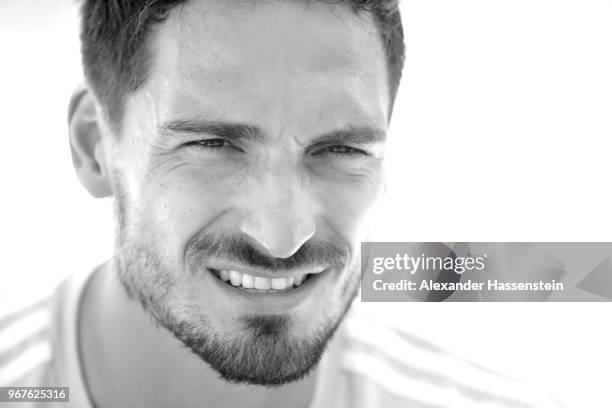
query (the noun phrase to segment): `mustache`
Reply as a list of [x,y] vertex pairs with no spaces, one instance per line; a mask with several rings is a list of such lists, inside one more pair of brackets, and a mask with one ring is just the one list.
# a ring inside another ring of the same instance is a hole
[[217,235],[207,234],[198,237],[190,242],[186,255],[187,259],[215,258],[243,264],[247,266],[273,271],[288,270],[299,268],[317,267],[322,266],[336,268],[341,268],[348,263],[350,256],[350,251],[348,247],[344,247],[319,239],[314,238],[306,242],[291,256],[287,258],[280,258],[272,257],[261,251],[256,243],[251,237],[241,234],[226,234]]

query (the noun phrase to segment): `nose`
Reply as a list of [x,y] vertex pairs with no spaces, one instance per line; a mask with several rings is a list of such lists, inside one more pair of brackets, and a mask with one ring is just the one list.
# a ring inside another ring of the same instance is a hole
[[271,169],[261,172],[254,180],[254,194],[246,199],[248,204],[240,225],[240,230],[256,241],[270,256],[278,258],[287,258],[294,254],[304,243],[314,236],[316,229],[312,201],[307,190],[300,181],[300,177],[294,169],[284,168]]

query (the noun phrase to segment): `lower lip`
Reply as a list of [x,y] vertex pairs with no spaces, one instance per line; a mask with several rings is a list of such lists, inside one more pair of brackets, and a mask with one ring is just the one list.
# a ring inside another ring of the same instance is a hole
[[207,270],[207,272],[218,288],[240,306],[242,306],[247,310],[258,313],[273,313],[286,312],[302,304],[306,298],[312,295],[332,274],[328,269],[320,273],[311,275],[299,286],[289,290],[275,292],[257,293],[248,291],[231,285],[218,278],[213,272]]

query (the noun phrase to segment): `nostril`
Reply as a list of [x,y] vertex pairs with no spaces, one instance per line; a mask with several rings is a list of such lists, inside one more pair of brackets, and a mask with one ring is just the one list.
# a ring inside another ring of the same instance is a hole
[[315,227],[314,220],[310,218],[306,212],[291,212],[287,209],[272,209],[268,210],[264,208],[256,212],[252,212],[249,216],[244,218],[240,230],[251,238],[261,252],[273,258],[287,259],[293,255],[308,241],[315,235]]

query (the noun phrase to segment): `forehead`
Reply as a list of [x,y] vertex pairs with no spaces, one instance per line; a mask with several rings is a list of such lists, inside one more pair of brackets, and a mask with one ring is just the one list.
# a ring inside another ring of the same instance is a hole
[[230,119],[239,121],[268,120],[269,127],[282,126],[283,120],[299,126],[312,126],[313,117],[326,126],[342,126],[339,122],[360,119],[386,126],[389,97],[386,64],[382,43],[372,16],[369,12],[356,12],[348,5],[333,5],[318,1],[223,1],[204,0],[187,2],[173,9],[166,21],[156,27],[150,42],[152,61],[144,94],[157,120],[211,116],[215,119]]

